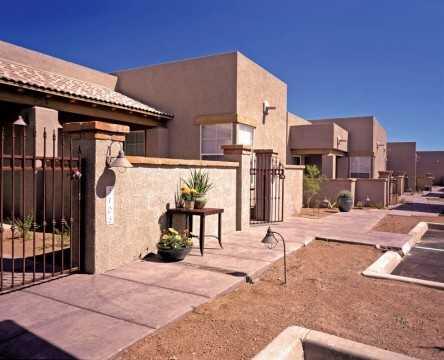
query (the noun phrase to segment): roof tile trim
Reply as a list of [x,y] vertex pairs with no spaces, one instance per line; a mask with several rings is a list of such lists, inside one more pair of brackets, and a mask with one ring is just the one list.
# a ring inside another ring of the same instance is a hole
[[0,79],[6,80],[10,82],[27,85],[38,89],[54,91],[63,95],[67,95],[98,101],[131,109],[150,113],[163,116],[172,117],[172,115],[158,110],[104,86],[89,82],[84,81],[44,70],[21,64],[8,60],[0,58]]

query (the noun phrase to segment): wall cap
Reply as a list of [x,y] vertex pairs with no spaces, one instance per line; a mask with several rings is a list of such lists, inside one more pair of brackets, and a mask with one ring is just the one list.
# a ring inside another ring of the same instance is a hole
[[184,159],[162,158],[148,157],[130,156],[126,156],[129,162],[134,165],[144,165],[167,166],[173,166],[180,167],[178,166],[197,167],[222,168],[239,168],[239,162],[219,161],[198,160]]
[[225,155],[231,154],[229,155],[236,154],[247,154],[247,155],[251,153],[251,146],[246,145],[234,144],[235,145],[229,144],[231,145],[223,145],[221,146]]
[[63,128],[64,132],[98,132],[102,133],[123,134],[127,134],[130,130],[129,126],[112,123],[109,123],[101,121],[89,121],[85,122],[78,122],[64,123]]

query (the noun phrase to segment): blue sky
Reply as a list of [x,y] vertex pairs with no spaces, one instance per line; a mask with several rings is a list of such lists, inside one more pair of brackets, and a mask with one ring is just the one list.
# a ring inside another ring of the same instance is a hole
[[159,1],[113,0],[39,1],[29,0],[2,3],[3,16],[0,25],[0,38],[4,40],[98,69],[108,71],[234,50],[239,50],[285,81],[289,88],[288,109],[307,118],[372,114],[377,116],[387,130],[391,141],[417,141],[419,149],[444,149],[444,0],[355,0],[269,1],[255,0]]

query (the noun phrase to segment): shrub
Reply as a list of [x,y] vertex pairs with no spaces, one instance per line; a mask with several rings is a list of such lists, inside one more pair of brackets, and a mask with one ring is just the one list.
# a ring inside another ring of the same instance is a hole
[[337,197],[338,201],[340,199],[352,199],[353,197],[351,192],[347,190],[343,190],[339,192]]
[[311,208],[311,203],[313,199],[320,191],[322,183],[324,179],[321,175],[320,171],[316,165],[307,165],[305,169],[304,177],[303,181],[304,193],[306,195],[306,199],[307,207]]

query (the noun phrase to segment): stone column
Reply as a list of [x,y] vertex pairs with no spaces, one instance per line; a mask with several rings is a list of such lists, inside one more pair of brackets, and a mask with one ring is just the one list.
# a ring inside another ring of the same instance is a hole
[[[56,152],[55,156],[58,156],[59,140],[59,131],[62,127],[58,119],[58,111],[52,109],[35,106],[30,108],[29,108],[22,111],[22,115],[28,124],[27,129],[27,144],[26,150],[27,154],[32,155],[33,153],[33,147],[35,146],[37,156],[43,156],[44,140],[43,132],[46,130],[47,137],[46,156],[50,157],[53,156],[53,135],[55,135]],[[36,136],[36,141],[34,145],[33,135],[35,130]]]
[[251,148],[244,145],[226,145],[222,146],[224,153],[224,159],[228,161],[232,161],[240,163],[237,172],[236,201],[236,230],[241,231],[249,227],[250,221],[250,178],[251,156]]
[[106,224],[106,186],[114,186],[116,179],[116,175],[113,170],[106,167],[106,151],[111,144],[112,156],[116,155],[129,130],[128,126],[107,123],[99,121],[90,121],[64,124],[64,131],[73,135],[73,143],[80,146],[83,162],[82,173],[84,204],[82,211],[83,225],[83,256],[84,270],[89,273],[101,272],[107,269],[108,258],[113,256],[113,250],[107,241],[113,230],[111,226]]
[[322,156],[322,175],[323,175],[330,179],[335,179],[336,177],[336,155],[332,154],[325,154],[323,155]]

